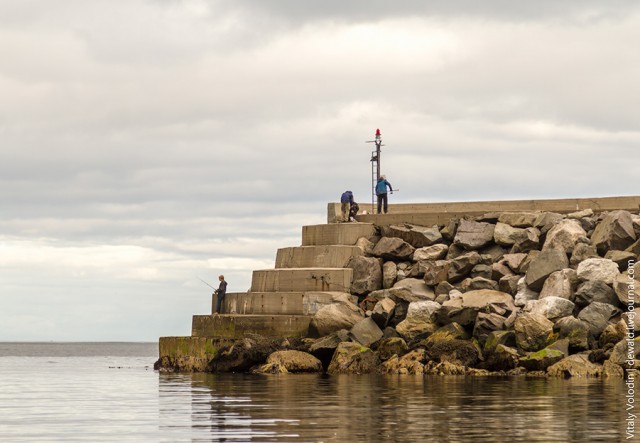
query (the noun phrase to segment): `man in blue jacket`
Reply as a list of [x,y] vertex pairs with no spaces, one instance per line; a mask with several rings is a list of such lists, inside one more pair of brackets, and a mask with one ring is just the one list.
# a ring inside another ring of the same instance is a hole
[[342,219],[341,221],[345,222],[349,222],[350,210],[351,204],[354,203],[354,199],[353,195],[351,191],[347,190],[342,194],[341,199],[341,207]]
[[377,205],[377,213],[380,214],[384,206],[384,212],[386,215],[388,208],[387,186],[389,188],[391,195],[393,192],[392,185],[387,181],[385,176],[383,175],[379,177],[376,185]]

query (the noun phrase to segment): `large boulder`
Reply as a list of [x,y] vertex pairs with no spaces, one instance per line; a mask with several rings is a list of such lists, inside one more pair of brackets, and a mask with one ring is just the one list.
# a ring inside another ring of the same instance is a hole
[[620,273],[617,264],[611,260],[602,258],[590,258],[585,260],[578,265],[577,272],[578,279],[582,281],[591,280],[597,280],[605,283],[611,285],[616,278]]
[[595,247],[591,245],[586,243],[581,242],[576,244],[573,250],[570,261],[570,265],[573,267],[577,267],[578,264],[583,261],[590,258],[597,258],[598,256],[597,252]]
[[438,311],[443,307],[434,301],[415,301],[417,302],[410,302],[406,318],[396,326],[396,330],[406,341],[412,341],[423,336],[426,337],[437,330],[436,319]]
[[383,283],[382,287],[385,289],[391,288],[395,282],[397,278],[397,267],[394,261],[388,261],[383,264],[382,273],[383,271]]
[[550,366],[562,360],[568,354],[560,350],[556,349],[552,345],[539,351],[527,354],[527,355],[519,359],[519,365],[530,371],[545,371]]
[[516,318],[514,326],[517,346],[524,351],[531,351],[535,352],[544,348],[553,340],[553,323],[540,313],[523,313]]
[[356,256],[350,259],[346,267],[353,269],[353,277],[350,292],[354,294],[365,294],[372,291],[382,289],[382,283],[383,277],[381,260],[373,257]]
[[574,303],[567,299],[561,297],[551,296],[550,296],[536,300],[529,301],[525,307],[525,311],[542,314],[549,320],[554,321],[564,317],[572,315],[575,306]]
[[477,345],[470,341],[466,340],[453,339],[451,340],[442,340],[434,342],[428,347],[427,352],[429,359],[438,362],[448,362],[453,364],[467,367],[475,365],[482,357],[481,351]]
[[384,374],[424,374],[424,365],[426,358],[426,353],[424,349],[416,349],[403,355],[394,355],[382,364],[381,371]]
[[469,338],[469,336],[465,329],[460,325],[454,322],[446,325],[438,329],[432,334],[424,340],[423,344],[428,347],[437,341],[446,340],[459,339],[464,340]]
[[550,274],[544,283],[541,291],[539,297],[543,298],[551,296],[555,296],[564,298],[573,301],[576,288],[578,281],[577,274],[575,270],[568,268]]
[[592,243],[597,249],[602,256],[609,250],[623,250],[632,244],[636,240],[636,236],[631,215],[628,211],[619,210],[608,213],[600,223],[596,227],[591,237]]
[[366,374],[376,372],[379,362],[378,356],[372,350],[357,343],[348,342],[344,342],[339,344],[335,352],[327,370],[328,374]]
[[606,327],[613,318],[621,314],[620,310],[614,306],[604,303],[594,302],[578,313],[578,319],[586,322],[589,326],[589,331],[592,336],[597,337],[601,334]]
[[566,338],[569,342],[569,349],[574,352],[588,350],[589,346],[589,326],[587,323],[572,316],[567,316],[556,321],[554,325],[554,331],[559,334],[559,338],[563,339]]
[[539,229],[531,227],[525,229],[517,235],[515,243],[511,249],[511,253],[523,253],[538,249],[540,242],[540,237],[541,233]]
[[386,260],[403,261],[410,260],[416,249],[410,244],[399,238],[393,237],[382,237],[373,250],[373,255],[380,257]]
[[389,360],[394,354],[400,357],[407,353],[409,349],[404,339],[400,337],[390,337],[382,340],[379,344],[377,350],[380,359],[383,361]]
[[473,331],[473,337],[477,339],[480,345],[484,345],[489,335],[494,332],[504,329],[505,319],[503,316],[493,313],[489,313],[479,312],[476,318]]
[[392,299],[387,297],[379,301],[376,304],[372,312],[371,317],[380,328],[385,328],[390,320],[393,316],[396,304]]
[[547,369],[548,375],[552,377],[560,377],[564,378],[577,377],[581,378],[594,377],[600,377],[602,372],[602,367],[589,361],[587,354],[576,354],[565,358],[554,364]]
[[545,281],[552,273],[569,267],[568,259],[566,254],[563,250],[555,249],[548,249],[543,251],[533,259],[526,272],[525,279],[527,286],[534,291],[541,291]]
[[515,306],[520,307],[525,306],[528,301],[533,300],[537,300],[539,297],[539,293],[530,289],[526,284],[525,278],[523,277],[518,280],[516,289],[518,289],[514,297],[514,302]]
[[433,290],[422,280],[411,278],[406,278],[396,283],[390,290],[389,288],[389,293],[392,298],[399,299],[409,302],[428,300],[435,300],[436,296]]
[[424,281],[426,285],[433,286],[438,285],[439,283],[447,281],[448,277],[449,268],[451,264],[451,260],[438,260],[434,261],[422,261],[416,266],[420,266],[422,271],[424,274]]
[[312,355],[307,353],[295,350],[284,350],[275,352],[269,355],[265,364],[260,367],[258,372],[263,373],[319,373],[323,372],[323,367],[321,361]]
[[612,350],[609,361],[626,369],[632,369],[630,368],[640,369],[640,336],[638,336],[633,339],[627,338],[617,343]]
[[542,250],[553,249],[561,249],[569,253],[571,253],[579,239],[587,237],[587,234],[578,221],[569,219],[558,221],[548,232]]
[[311,320],[309,329],[311,336],[321,337],[343,329],[351,329],[353,326],[364,318],[364,312],[353,303],[344,302],[334,303],[324,306],[318,310]]
[[613,285],[617,297],[620,302],[621,303],[626,306],[636,305],[636,306],[640,305],[640,281],[634,278],[640,278],[640,275],[637,275],[633,272],[626,272],[618,275],[615,279]]
[[519,354],[517,350],[512,347],[502,344],[497,344],[488,354],[484,367],[493,371],[508,371],[514,369],[518,366],[519,358]]
[[428,227],[409,224],[402,225],[391,225],[383,228],[382,230],[384,237],[394,237],[399,238],[410,244],[415,248],[420,248],[442,242],[443,240],[442,236],[437,226]]
[[495,225],[489,223],[477,222],[464,219],[460,221],[453,243],[459,245],[468,250],[472,250],[479,249],[487,245],[493,241]]
[[609,259],[616,263],[620,271],[623,272],[627,269],[630,263],[635,263],[637,255],[631,252],[627,251],[610,250],[606,253],[604,258]]
[[506,318],[514,314],[516,310],[512,296],[503,292],[492,290],[483,289],[466,292],[459,297],[453,298],[443,303],[442,308],[439,313],[438,318],[440,323],[445,324],[455,322],[463,326],[469,326],[475,323],[478,312],[495,313]]
[[500,291],[508,293],[515,296],[518,291],[518,285],[519,281],[524,279],[519,275],[512,275],[508,276],[500,277],[498,288]]
[[547,232],[557,223],[561,221],[565,217],[561,214],[550,212],[543,212],[538,215],[535,220],[533,226],[540,229],[543,232]]
[[524,253],[514,253],[512,254],[505,254],[502,259],[500,263],[506,264],[513,272],[520,273],[521,271],[520,267],[528,255]]
[[615,291],[608,285],[604,282],[599,280],[588,280],[581,283],[576,290],[574,302],[579,308],[583,308],[594,302],[607,303],[613,305],[617,305],[617,299]]
[[416,249],[413,255],[412,260],[417,262],[423,260],[437,260],[441,259],[445,257],[449,248],[448,245],[442,244],[437,244],[435,245],[429,246]]
[[521,228],[533,227],[536,220],[540,214],[535,212],[502,212],[499,216],[498,221],[500,222],[514,227]]
[[504,223],[498,222],[495,227],[494,234],[494,240],[498,245],[505,246],[513,246],[519,239],[523,237],[524,229],[519,228],[515,228],[509,225]]
[[[456,282],[465,278],[477,264],[481,263],[482,259],[480,255],[475,250],[470,252],[466,253],[459,256],[450,261],[448,269],[447,278],[448,282]],[[426,273],[425,275],[425,282],[426,280]]]
[[349,338],[353,341],[368,347],[379,340],[383,337],[383,331],[378,326],[372,318],[368,317],[368,318],[363,319],[354,325],[349,332]]

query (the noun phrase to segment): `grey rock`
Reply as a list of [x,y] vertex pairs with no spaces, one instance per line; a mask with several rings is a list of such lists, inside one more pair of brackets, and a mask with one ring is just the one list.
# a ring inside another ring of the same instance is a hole
[[585,322],[578,319],[572,316],[568,316],[557,320],[554,324],[554,331],[558,332],[560,338],[569,340],[569,348],[574,352],[588,350],[589,346],[588,336],[589,338],[589,325]]
[[614,290],[604,282],[596,280],[589,280],[580,284],[577,288],[575,295],[574,302],[579,308],[583,308],[594,302],[609,303],[607,304],[616,305],[618,301]]
[[587,234],[580,224],[580,223],[575,220],[566,219],[558,222],[548,231],[542,250],[552,249],[561,249],[569,253],[571,253],[579,239],[587,237]]
[[366,256],[372,256],[375,245],[376,244],[367,238],[363,237],[362,237],[357,240],[357,241],[355,245],[359,247],[363,252]]
[[502,212],[497,220],[500,222],[514,227],[523,228],[530,227],[534,226],[535,220],[539,217],[540,213],[534,212]]
[[441,235],[448,241],[452,242],[454,238],[456,233],[458,224],[458,220],[456,219],[450,219],[447,223],[440,231]]
[[388,261],[383,264],[383,288],[386,289],[391,288],[394,284],[397,278],[397,267],[394,261]]
[[632,244],[636,240],[636,236],[631,215],[628,211],[619,210],[608,213],[600,223],[596,227],[591,237],[592,243],[602,256],[609,250],[623,250]]
[[525,306],[527,302],[533,300],[537,300],[539,296],[539,293],[532,290],[526,285],[525,279],[523,276],[517,283],[517,290],[516,294],[514,298],[514,302],[515,306],[520,307]]
[[520,268],[525,259],[526,259],[527,255],[526,253],[516,253],[514,254],[505,254],[502,259],[501,262],[509,267],[513,272],[517,273],[521,272]]
[[554,296],[550,296],[527,302],[524,310],[529,312],[542,314],[548,319],[552,321],[572,315],[575,306],[574,303],[567,299]]
[[492,276],[492,266],[491,266],[484,264],[478,264],[472,268],[470,275],[472,278],[475,277],[481,277],[490,279]]
[[386,260],[402,261],[411,259],[415,250],[413,246],[399,238],[391,237],[382,237],[373,249],[373,255],[380,257]]
[[611,285],[616,278],[620,273],[617,264],[608,259],[600,258],[590,258],[583,261],[578,265],[577,272],[578,278],[580,281],[593,280],[598,280]]
[[[631,305],[640,306],[640,281],[634,278],[640,278],[640,276],[633,273],[626,272],[618,275],[614,281],[613,286],[617,299],[623,305],[628,309]],[[640,314],[638,314],[639,318]]]
[[577,243],[575,246],[571,256],[570,265],[576,267],[581,262],[589,258],[597,258],[598,256],[596,249],[594,246],[584,243]]
[[586,217],[590,217],[594,215],[594,211],[590,208],[586,209],[567,214],[567,218],[570,219],[578,220]]
[[492,242],[494,233],[495,225],[463,219],[460,222],[454,239],[454,243],[461,246],[467,250],[473,250],[482,248]]
[[488,337],[492,332],[504,329],[505,323],[505,318],[495,313],[487,313],[479,312],[476,319],[473,331],[473,337],[477,339],[481,346],[483,347]]
[[357,343],[343,342],[337,348],[329,365],[327,372],[330,374],[361,374],[374,373],[377,369],[379,365],[379,358],[371,349],[364,347]]
[[[450,282],[456,282],[461,280],[467,276],[473,268],[475,266],[480,263],[481,259],[480,255],[476,251],[472,251],[451,260],[448,270],[447,279]],[[425,282],[426,280],[426,273],[425,275]]]
[[548,231],[557,223],[561,221],[564,217],[563,215],[551,212],[544,212],[539,214],[535,221],[533,226],[540,229],[544,233]]
[[364,312],[355,305],[351,303],[332,303],[319,309],[313,317],[310,323],[310,330],[313,336],[321,337],[343,329],[349,329],[358,322],[364,318]]
[[383,332],[372,318],[365,318],[354,325],[349,332],[349,336],[351,340],[359,343],[367,347],[381,339],[383,336]]
[[623,251],[611,250],[606,253],[604,258],[609,259],[616,263],[620,272],[626,271],[630,262],[635,262],[638,255],[628,251]]
[[514,275],[513,271],[509,267],[504,264],[499,262],[500,263],[493,263],[492,268],[491,276],[490,278],[496,281],[498,281],[502,278],[506,276],[510,276]]
[[396,283],[389,291],[390,295],[394,298],[403,300],[409,302],[428,300],[432,301],[435,300],[436,296],[433,290],[428,286],[422,280],[410,278],[407,278]]
[[419,301],[410,303],[406,318],[396,326],[396,330],[405,340],[412,341],[420,337],[429,335],[437,330],[436,321],[437,312],[443,307],[439,304],[432,301]]
[[511,295],[515,296],[518,290],[518,283],[522,277],[521,275],[511,275],[507,276],[501,277],[498,283],[498,287],[500,291],[511,294]]
[[372,291],[382,289],[382,265],[381,260],[373,257],[366,257],[361,256],[357,257],[353,257],[349,260],[347,267],[353,269],[353,275],[352,284],[350,292],[354,294],[365,294]]
[[550,342],[553,335],[553,323],[540,313],[523,313],[516,318],[514,326],[517,346],[522,350],[534,352],[545,348]]
[[498,291],[498,283],[490,279],[485,278],[481,277],[475,277],[470,280],[467,290],[469,291],[473,290],[488,289]]
[[539,296],[541,298],[552,296],[561,297],[573,301],[575,292],[578,282],[577,274],[575,270],[568,268],[550,274],[543,286]]
[[541,252],[537,257],[533,259],[526,273],[525,278],[527,286],[533,290],[537,291],[541,290],[547,277],[554,272],[568,267],[568,260],[565,252],[557,249],[548,249]]
[[527,228],[520,233],[516,239],[516,241],[511,250],[511,253],[523,253],[538,249],[540,244],[540,239],[541,231],[536,228]]
[[447,281],[448,277],[448,274],[451,263],[449,260],[437,260],[435,261],[427,261],[419,262],[422,270],[424,273],[424,281],[426,285],[433,286],[438,285],[439,283]]
[[495,313],[507,317],[514,314],[516,310],[512,297],[508,294],[499,291],[484,289],[466,292],[459,297],[453,297],[448,301],[442,304],[442,308],[439,312],[438,320],[442,324],[446,324],[455,322],[463,326],[467,326],[474,323],[478,312]]
[[371,318],[373,319],[380,328],[385,328],[390,320],[393,316],[396,305],[394,301],[389,298],[385,298],[377,302],[372,312]]
[[437,226],[428,227],[409,224],[405,224],[401,225],[391,225],[383,228],[382,230],[385,237],[394,237],[399,238],[410,244],[415,248],[420,248],[442,242],[443,240],[442,236]]
[[382,340],[379,345],[377,351],[379,356],[382,361],[388,360],[395,355],[400,357],[406,354],[409,350],[405,340],[400,337],[391,337]]
[[547,374],[551,377],[558,377],[567,378],[571,377],[582,378],[600,377],[602,373],[602,366],[590,362],[586,354],[576,354],[567,357],[554,364],[547,369]]
[[488,256],[488,260],[487,264],[495,263],[501,260],[507,252],[504,248],[496,244],[492,244],[488,246],[483,248],[479,252],[481,256],[486,257]]
[[446,257],[449,247],[448,245],[444,244],[437,244],[435,245],[429,246],[416,249],[412,257],[413,261],[428,260],[438,260]]
[[495,227],[494,234],[494,240],[498,245],[507,246],[513,246],[519,239],[523,237],[524,229],[520,228],[515,228],[509,225],[504,223],[498,222]]
[[589,331],[592,336],[598,337],[606,327],[612,319],[622,312],[614,306],[605,303],[593,302],[582,310],[578,315],[578,319],[586,322],[589,326]]
[[455,244],[451,244],[447,253],[446,260],[451,260],[458,257],[459,256],[464,254],[467,252],[462,246]]

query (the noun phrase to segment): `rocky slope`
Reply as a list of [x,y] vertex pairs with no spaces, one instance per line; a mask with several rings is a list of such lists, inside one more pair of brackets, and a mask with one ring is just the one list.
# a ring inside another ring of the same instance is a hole
[[633,314],[640,304],[640,266],[636,262],[640,249],[640,216],[626,211],[616,211],[594,215],[591,209],[567,215],[546,212],[494,213],[471,219],[453,220],[446,225],[429,227],[410,225],[382,227],[376,237],[358,239],[364,255],[352,258],[348,265],[355,272],[350,293],[335,298],[334,303],[319,310],[311,321],[310,338],[293,343],[246,339],[223,348],[209,364],[210,371],[299,372],[358,373],[465,374],[469,375],[520,374],[555,376],[602,376],[623,377],[624,369],[639,368],[640,343],[635,337],[640,329],[640,318]]

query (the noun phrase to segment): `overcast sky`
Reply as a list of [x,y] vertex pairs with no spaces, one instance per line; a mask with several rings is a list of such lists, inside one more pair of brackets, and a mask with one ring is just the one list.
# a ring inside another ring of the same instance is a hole
[[379,127],[384,138],[382,171],[399,191],[390,203],[636,195],[640,164],[640,3],[634,0],[444,1],[154,0],[101,1],[79,0],[2,0],[0,10],[0,340],[153,341],[164,335],[190,335],[191,315],[210,313],[211,291],[197,277],[215,284],[219,273],[226,274],[231,293],[249,289],[252,270],[273,267],[277,248],[300,245],[301,225],[326,222],[326,204],[350,188],[358,201],[370,201],[371,145],[365,144]]

